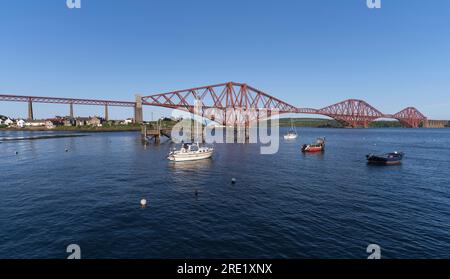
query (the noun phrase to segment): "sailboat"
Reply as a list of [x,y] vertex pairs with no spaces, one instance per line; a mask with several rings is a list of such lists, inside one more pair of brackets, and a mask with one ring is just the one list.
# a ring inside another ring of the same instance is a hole
[[292,140],[297,139],[298,135],[294,127],[292,119],[291,120],[291,127],[288,132],[288,133],[284,135],[284,139],[287,140]]

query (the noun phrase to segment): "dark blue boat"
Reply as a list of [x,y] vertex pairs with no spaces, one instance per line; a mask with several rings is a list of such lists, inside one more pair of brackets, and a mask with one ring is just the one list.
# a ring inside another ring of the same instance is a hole
[[389,153],[381,155],[377,155],[373,154],[366,155],[367,160],[369,164],[386,165],[396,165],[401,164],[402,160],[403,160],[404,154],[403,152],[392,152],[394,153]]

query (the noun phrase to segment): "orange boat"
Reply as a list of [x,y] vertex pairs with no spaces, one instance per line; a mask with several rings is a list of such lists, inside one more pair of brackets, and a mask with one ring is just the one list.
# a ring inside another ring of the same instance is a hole
[[314,153],[315,152],[321,152],[325,150],[325,137],[323,138],[318,138],[314,144],[304,144],[302,147],[302,152]]

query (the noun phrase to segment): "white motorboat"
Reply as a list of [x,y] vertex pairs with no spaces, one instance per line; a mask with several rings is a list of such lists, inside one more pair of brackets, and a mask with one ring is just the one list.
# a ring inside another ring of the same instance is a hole
[[284,139],[287,140],[292,140],[297,139],[298,135],[293,125],[292,118],[291,120],[291,127],[288,132],[288,133],[284,135]]
[[168,158],[169,160],[177,162],[184,161],[189,161],[206,159],[210,158],[213,154],[214,152],[214,148],[205,146],[201,147],[199,143],[187,144],[189,143],[184,143],[180,149],[179,151],[175,149],[170,152]]

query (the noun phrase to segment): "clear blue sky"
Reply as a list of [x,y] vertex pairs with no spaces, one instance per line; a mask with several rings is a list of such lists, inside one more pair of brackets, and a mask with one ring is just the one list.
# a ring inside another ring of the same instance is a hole
[[[348,98],[362,98],[385,113],[395,113],[408,106],[415,106],[430,118],[450,119],[450,0],[382,0],[382,9],[372,11],[366,7],[366,0],[296,0],[288,1],[238,0],[82,0],[82,9],[72,11],[66,7],[66,0],[0,0],[0,93],[25,95],[132,100],[135,93],[148,94],[228,81],[245,82],[299,107],[323,107]],[[68,106],[35,104],[35,117],[42,117],[68,114]],[[4,103],[0,104],[0,113],[15,117],[26,116],[26,104]],[[76,114],[81,115],[103,114],[103,108],[75,106]],[[123,118],[133,116],[130,108],[110,108],[111,118]],[[171,115],[167,110],[145,108],[145,118],[149,119],[152,111]]]

